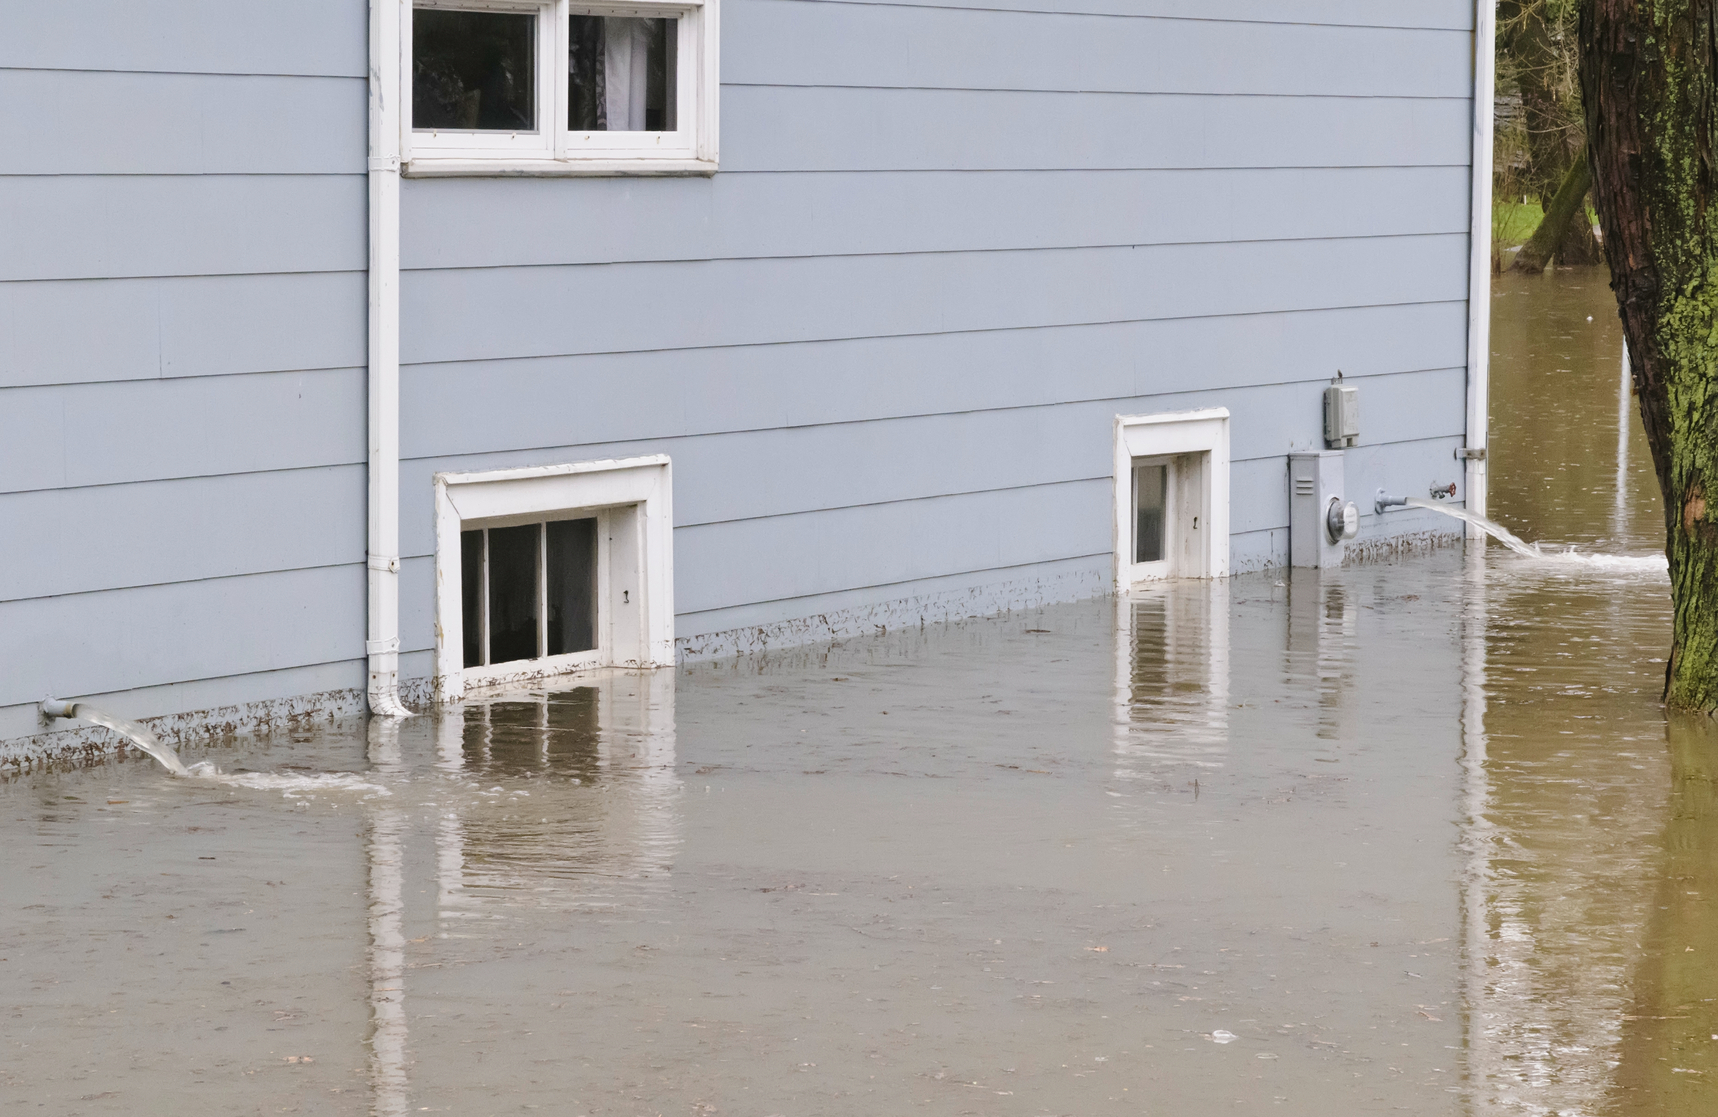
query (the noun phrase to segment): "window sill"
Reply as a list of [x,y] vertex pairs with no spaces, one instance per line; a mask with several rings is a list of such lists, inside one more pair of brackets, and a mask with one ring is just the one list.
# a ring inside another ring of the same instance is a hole
[[408,178],[460,177],[538,177],[713,176],[718,169],[715,160],[658,158],[586,158],[576,159],[433,158],[417,157],[404,164],[401,172]]

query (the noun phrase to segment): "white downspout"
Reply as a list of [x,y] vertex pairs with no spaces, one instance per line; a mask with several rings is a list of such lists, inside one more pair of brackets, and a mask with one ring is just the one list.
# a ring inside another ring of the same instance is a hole
[[399,697],[398,665],[399,487],[399,230],[401,109],[399,103],[401,51],[398,0],[371,0],[369,45],[368,202],[368,352],[367,699],[371,714],[384,717],[410,716]]
[[[1487,511],[1487,474],[1492,201],[1495,63],[1495,0],[1475,0],[1472,180],[1468,317],[1466,447],[1457,453],[1465,459],[1465,488],[1467,509],[1484,517]],[[1484,540],[1484,533],[1470,523],[1467,537]]]

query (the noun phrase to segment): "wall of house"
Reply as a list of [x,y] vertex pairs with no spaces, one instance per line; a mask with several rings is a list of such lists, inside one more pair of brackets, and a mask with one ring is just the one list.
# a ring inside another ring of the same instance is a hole
[[[1465,0],[1099,0],[974,4],[724,0],[721,172],[712,179],[418,180],[403,188],[403,673],[427,676],[433,647],[431,474],[664,451],[675,458],[677,628],[694,652],[837,631],[908,598],[930,611],[1103,589],[1110,566],[1111,417],[1223,404],[1234,412],[1233,567],[1255,569],[1287,555],[1283,454],[1317,442],[1321,386],[1338,367],[1362,387],[1363,445],[1349,456],[1354,489],[1460,479],[1449,454],[1462,441],[1472,8]],[[366,3],[362,0],[86,0],[0,4],[0,270],[0,742],[38,732],[34,703],[48,694],[87,696],[134,717],[204,711],[199,724],[354,702],[363,682],[364,600]]]
[[364,597],[366,4],[361,0],[82,0],[78,3],[0,3],[0,255],[0,741],[38,732],[35,703],[47,695],[111,696],[116,712],[147,715],[257,703],[288,710],[293,697],[363,686]]
[[[1363,436],[1349,463],[1353,493],[1455,480],[1464,424],[1472,5],[1464,0],[1164,0],[904,5],[816,0],[723,0],[721,172],[712,179],[409,180],[403,194],[402,671],[428,675],[433,641],[432,473],[663,452],[675,459],[677,633],[694,652],[797,637],[1033,595],[1070,596],[1106,587],[1111,563],[1111,423],[1114,415],[1224,405],[1233,415],[1233,568],[1256,569],[1287,557],[1286,453],[1321,445],[1321,390],[1338,368],[1361,389]],[[1411,514],[1391,521],[1397,531],[1431,527]]]

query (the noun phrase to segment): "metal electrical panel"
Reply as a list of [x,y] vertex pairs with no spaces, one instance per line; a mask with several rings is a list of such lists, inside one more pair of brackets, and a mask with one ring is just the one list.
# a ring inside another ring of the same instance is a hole
[[1294,567],[1340,567],[1344,557],[1346,540],[1358,534],[1358,510],[1354,504],[1344,499],[1344,453],[1340,449],[1288,455],[1290,508],[1290,561]]
[[1356,387],[1340,384],[1332,384],[1324,390],[1324,436],[1328,449],[1338,449],[1356,445],[1359,432],[1358,391]]

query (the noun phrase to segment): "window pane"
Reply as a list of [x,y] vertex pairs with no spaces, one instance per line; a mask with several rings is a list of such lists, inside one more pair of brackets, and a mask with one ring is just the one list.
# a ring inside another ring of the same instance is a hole
[[1134,471],[1134,487],[1136,512],[1135,563],[1163,561],[1164,557],[1164,531],[1167,479],[1167,466],[1163,464],[1135,466]]
[[573,131],[676,131],[678,20],[574,15],[570,17],[569,56],[569,129]]
[[538,16],[528,13],[470,12],[419,8],[413,11],[413,128],[535,132],[535,38]]
[[489,529],[489,573],[490,659],[491,664],[535,658],[539,655],[537,615],[538,583],[537,564],[541,524],[531,524],[517,527]]
[[597,646],[596,627],[597,522],[594,517],[547,523],[547,655],[555,655],[591,650]]
[[462,615],[463,637],[463,665],[468,668],[482,665],[482,636],[483,530],[461,531]]

